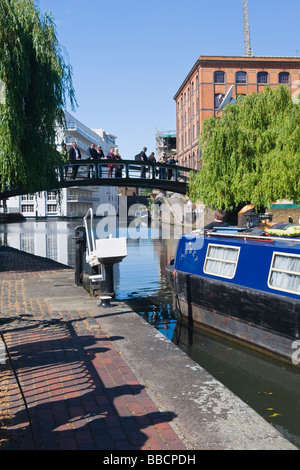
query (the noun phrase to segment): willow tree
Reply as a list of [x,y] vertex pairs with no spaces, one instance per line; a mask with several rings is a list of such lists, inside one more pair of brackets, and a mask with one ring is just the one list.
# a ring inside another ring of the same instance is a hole
[[213,208],[235,209],[242,204],[253,203],[258,207],[265,206],[279,199],[300,200],[300,105],[293,102],[289,89],[284,86],[279,86],[273,89],[268,88],[262,93],[255,93],[239,98],[236,105],[227,104],[219,120],[211,117],[204,121],[200,138],[200,146],[202,150],[202,170],[192,176],[189,188],[191,199],[200,200],[205,204]]
[[23,188],[30,193],[41,189],[54,187],[56,182],[54,168],[55,164],[60,164],[60,158],[54,147],[56,126],[65,126],[63,109],[66,105],[66,100],[70,99],[72,108],[76,104],[72,80],[72,67],[66,62],[64,52],[57,39],[56,28],[52,15],[47,13],[42,16],[35,0],[1,0],[0,5],[0,82],[2,86],[0,105],[0,190],[17,186]]

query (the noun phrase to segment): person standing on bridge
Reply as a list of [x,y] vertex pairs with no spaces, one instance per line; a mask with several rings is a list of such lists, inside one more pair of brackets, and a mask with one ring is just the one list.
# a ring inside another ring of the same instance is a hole
[[[154,164],[156,161],[154,152],[153,152],[149,155],[149,159],[148,159],[150,163]],[[152,168],[150,165],[149,170],[149,178],[153,177],[152,176],[152,170],[154,172],[155,172],[155,168],[153,168],[153,170],[150,169]]]
[[[114,148],[112,147],[111,146],[110,151],[107,156],[107,159],[112,159],[116,158],[114,156]],[[108,178],[111,178],[112,177],[114,165],[112,164],[108,164],[109,169],[108,174]]]
[[[104,159],[105,159],[105,156],[101,146],[99,144],[97,147],[97,160]],[[102,167],[103,166],[99,165],[99,177],[102,177]]]
[[[122,173],[123,165],[116,165],[115,170],[115,178],[120,178],[122,177]],[[117,160],[122,160],[122,159],[117,148],[116,147],[114,154],[114,159]]]
[[[166,168],[162,167],[160,167],[159,170],[159,179],[166,179]],[[163,164],[167,163],[166,157],[163,155],[158,157],[158,163],[163,163]]]
[[[142,151],[140,153],[140,159],[142,162],[146,162],[148,159],[147,155],[146,154],[147,149],[145,146]],[[141,173],[140,177],[143,178],[147,177],[146,176],[147,167],[144,165],[142,165],[141,169]]]
[[60,153],[64,163],[64,175],[65,179],[67,179],[68,169],[68,165],[65,164],[69,161],[69,154],[65,142],[62,142],[61,146],[61,150]]
[[99,144],[97,147],[97,159],[105,159],[105,156],[101,146]]
[[93,142],[87,150],[87,155],[89,159],[94,160],[92,159],[97,159],[97,152],[95,148],[95,144]]
[[[90,146],[89,148],[88,146],[87,153],[88,159],[93,160],[97,159],[97,152],[95,148],[95,144],[93,142]],[[93,177],[93,165],[90,165],[89,168],[89,172],[88,177]]]
[[149,161],[155,163],[156,161],[154,152],[152,152],[149,157]]
[[[171,165],[175,165],[176,163],[176,162],[173,156],[171,156],[168,161],[167,163]],[[175,171],[169,168],[168,171],[168,180],[171,180],[173,176],[173,171]]]
[[[75,160],[81,160],[81,154],[80,150],[77,146],[77,144],[75,140],[72,144],[72,146],[69,151],[69,159],[71,162]],[[78,166],[76,165],[77,166],[73,166],[72,173],[72,179],[75,179],[77,175],[78,170]]]

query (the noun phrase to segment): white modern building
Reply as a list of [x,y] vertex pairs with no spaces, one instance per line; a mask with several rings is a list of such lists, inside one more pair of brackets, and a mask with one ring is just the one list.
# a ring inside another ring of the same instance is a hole
[[[7,200],[7,212],[17,212],[23,214],[26,218],[35,217],[65,217],[69,218],[82,217],[86,214],[89,208],[93,209],[94,213],[100,216],[105,214],[101,208],[108,204],[112,205],[118,214],[118,188],[109,186],[89,186],[79,187],[75,186],[70,188],[64,188],[59,191],[43,191],[39,193],[12,197]],[[92,130],[83,124],[65,110],[66,126],[66,130],[57,127],[57,150],[60,151],[62,147],[62,143],[66,143],[68,150],[75,140],[81,152],[82,159],[87,158],[87,149],[93,143],[101,146],[105,156],[111,147],[116,147],[116,136],[107,133],[101,129]]]
[[77,145],[80,149],[83,158],[87,158],[87,150],[91,143],[94,143],[101,146],[105,156],[108,154],[111,147],[117,148],[116,141],[117,137],[111,134],[106,133],[103,129],[96,129],[92,130],[83,124],[70,114],[69,112],[65,111],[66,129],[66,133],[63,133],[59,127],[57,130],[57,147],[60,151],[62,142],[66,143],[68,148],[71,148],[72,142],[76,141]]

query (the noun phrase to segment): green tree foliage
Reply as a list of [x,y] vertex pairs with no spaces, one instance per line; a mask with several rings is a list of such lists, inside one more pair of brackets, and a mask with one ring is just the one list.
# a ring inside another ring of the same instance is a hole
[[202,158],[203,167],[201,171],[192,175],[189,189],[192,200],[200,200],[205,204],[213,208],[234,209],[244,203],[253,203],[258,207],[265,206],[279,199],[300,200],[300,104],[294,104],[290,92],[287,87],[281,85],[273,89],[268,88],[262,93],[255,93],[239,98],[236,105],[227,105],[219,120],[211,117],[204,121],[200,138],[200,146],[203,151]]
[[54,165],[60,163],[59,154],[53,148],[55,140],[55,125],[65,125],[63,109],[66,103],[66,94],[69,98],[72,108],[76,104],[72,82],[72,67],[65,62],[63,50],[57,39],[55,23],[51,14],[41,15],[35,0],[1,0],[0,5],[0,79],[5,89],[5,98],[0,101],[0,190],[16,186],[24,188],[29,192],[51,187],[51,183],[55,183]]

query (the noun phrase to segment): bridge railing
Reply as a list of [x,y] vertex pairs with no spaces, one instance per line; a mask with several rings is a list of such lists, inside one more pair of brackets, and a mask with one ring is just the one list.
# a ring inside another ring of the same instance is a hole
[[148,162],[144,162],[129,160],[104,160],[100,161],[88,160],[82,160],[74,162],[66,163],[63,167],[60,177],[63,180],[80,180],[89,178],[106,179],[112,178],[123,179],[139,179],[166,180],[179,182],[186,184],[189,180],[189,176],[191,169],[174,165]]
[[[175,165],[137,161],[133,160],[101,160],[97,161],[84,159],[86,160],[71,161],[61,166],[55,166],[55,173],[58,184],[54,187],[40,188],[36,187],[36,191],[57,189],[66,186],[80,186],[101,184],[100,179],[105,185],[122,186],[130,186],[153,187],[169,190],[186,194],[187,184],[189,182],[191,169]],[[0,193],[0,201],[9,197],[28,193],[28,190],[19,186],[11,187]]]

